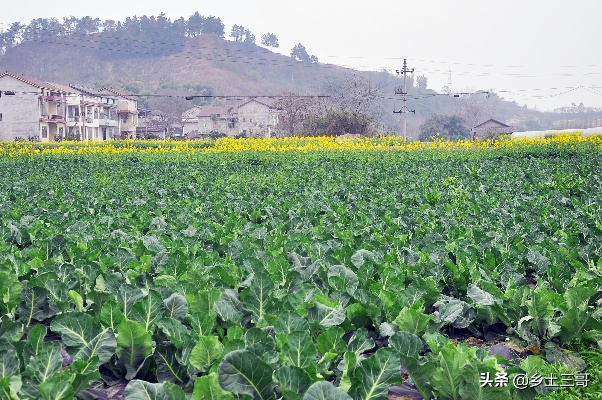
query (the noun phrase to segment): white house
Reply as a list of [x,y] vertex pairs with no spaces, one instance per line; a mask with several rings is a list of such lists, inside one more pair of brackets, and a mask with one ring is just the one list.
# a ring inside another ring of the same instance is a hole
[[254,98],[242,103],[237,107],[238,113],[239,133],[243,136],[249,136],[268,137],[272,136],[275,128],[278,122],[278,111],[271,100]]
[[99,91],[99,93],[115,97],[116,99],[116,112],[118,116],[118,132],[122,138],[136,138],[136,132],[138,124],[138,110],[137,101],[134,97],[127,96],[111,88],[104,88]]
[[66,98],[67,92],[49,83],[31,77],[5,72],[0,75],[0,140],[8,140],[12,141],[18,139],[39,138],[40,141],[53,141],[56,137],[65,135]]
[[219,105],[197,106],[184,112],[182,116],[183,131],[184,135],[190,138],[203,137],[213,134],[224,134],[231,137],[235,136],[254,137],[268,137],[273,136],[278,120],[278,111],[271,101],[266,99],[251,98],[229,105]]
[[59,84],[51,83],[66,93],[66,137],[77,138],[81,140],[88,141],[108,140],[117,137],[117,130],[118,122],[116,110],[117,104],[117,97],[113,95],[108,95],[89,89],[72,85],[66,86]]
[[96,90],[47,82],[31,77],[5,72],[0,75],[0,140],[35,139],[42,141],[52,141],[68,137],[78,138],[87,141],[107,140],[122,137],[135,137],[138,118],[137,101],[110,89]]
[[80,136],[82,140],[107,140],[120,137],[118,129],[119,123],[117,109],[119,98],[111,93],[105,93],[86,88],[69,85],[73,93],[67,96],[67,122],[69,133],[74,133]]

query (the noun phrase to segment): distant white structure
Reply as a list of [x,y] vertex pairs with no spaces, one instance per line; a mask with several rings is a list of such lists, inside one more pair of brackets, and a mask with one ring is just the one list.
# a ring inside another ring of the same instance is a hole
[[540,131],[530,131],[514,132],[510,135],[512,139],[527,138],[541,138],[545,137],[549,135],[556,135],[560,134],[580,132],[584,136],[589,136],[594,134],[598,135],[602,135],[602,127],[594,127],[596,128],[578,129],[550,130]]
[[585,136],[590,136],[594,134],[598,135],[602,135],[602,127],[595,127],[597,128],[592,128],[584,129],[581,134]]

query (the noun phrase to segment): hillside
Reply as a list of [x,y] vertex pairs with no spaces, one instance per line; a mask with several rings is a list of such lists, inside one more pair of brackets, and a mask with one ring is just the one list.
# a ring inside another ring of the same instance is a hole
[[[392,112],[402,106],[400,98],[394,95],[395,88],[403,83],[401,79],[386,72],[360,72],[334,65],[304,63],[251,43],[230,41],[213,34],[204,34],[175,41],[126,40],[95,35],[58,37],[48,36],[23,42],[6,50],[0,57],[0,72],[5,70],[53,82],[97,87],[111,86],[128,93],[162,95],[158,97],[140,97],[140,107],[166,112],[176,121],[183,111],[199,101],[185,101],[182,95],[276,96],[286,91],[306,95],[331,94],[332,83],[349,81],[352,75],[358,75],[380,89],[375,108],[379,121],[378,126],[385,131],[399,131],[401,118]],[[433,114],[462,113],[457,99],[439,94],[416,83],[411,77],[408,87],[409,108],[415,109],[417,113],[408,115],[408,132],[416,134],[421,123]],[[478,106],[482,108],[480,119],[496,118],[517,123],[519,129],[534,125],[551,124],[541,113],[523,108],[494,96]]]
[[100,82],[124,84],[129,81],[140,81],[144,83],[143,88],[151,90],[172,89],[191,84],[202,84],[212,88],[214,94],[226,94],[230,95],[277,94],[287,91],[309,94],[319,92],[322,83],[350,72],[350,70],[337,66],[318,64],[306,64],[253,44],[247,44],[229,41],[214,35],[207,34],[186,39],[177,53],[165,56],[157,54],[149,44],[141,42],[121,43],[98,41],[84,41],[80,38],[71,37],[49,38],[42,41],[24,42],[13,48],[8,49],[0,59],[0,70],[8,70],[42,79],[73,83],[93,83]]

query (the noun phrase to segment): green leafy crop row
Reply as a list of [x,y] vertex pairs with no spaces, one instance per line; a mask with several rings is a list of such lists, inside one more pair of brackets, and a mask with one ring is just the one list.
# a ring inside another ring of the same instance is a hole
[[[519,390],[511,383],[514,375],[586,371],[593,366],[587,365],[575,350],[597,352],[602,340],[601,308],[602,262],[602,154],[582,148],[550,152],[534,147],[533,151],[431,152],[336,152],[264,154],[250,153],[184,156],[61,156],[18,158],[0,161],[0,399],[92,399],[112,389],[126,399],[387,399],[390,388],[408,380],[426,399],[530,399],[552,390],[542,385]],[[494,342],[525,350],[520,358],[509,360],[488,351]],[[484,374],[508,373],[509,386],[483,387],[480,377]]]

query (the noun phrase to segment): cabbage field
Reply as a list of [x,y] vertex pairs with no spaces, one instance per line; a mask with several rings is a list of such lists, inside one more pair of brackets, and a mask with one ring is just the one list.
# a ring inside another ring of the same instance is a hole
[[406,145],[384,140],[287,139],[283,141],[159,142],[113,142],[100,145],[15,143],[0,145],[0,399],[336,399],[595,399],[602,390],[602,185],[602,140],[568,136],[562,138],[477,144]]

